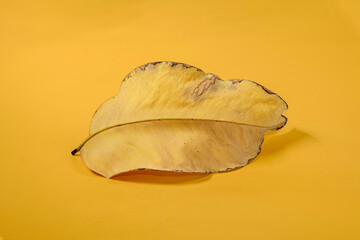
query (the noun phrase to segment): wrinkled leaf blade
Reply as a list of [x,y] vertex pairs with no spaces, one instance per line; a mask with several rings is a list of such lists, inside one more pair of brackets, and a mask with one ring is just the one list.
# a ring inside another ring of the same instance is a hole
[[147,121],[139,123],[113,127],[96,135],[87,142],[80,152],[83,160],[88,167],[94,171],[106,177],[111,177],[120,173],[138,169],[152,169],[164,171],[203,172],[216,172],[225,171],[243,166],[247,164],[249,160],[254,158],[259,154],[264,135],[264,133],[269,129],[260,127],[244,125],[235,123],[203,120],[161,120],[157,121]]

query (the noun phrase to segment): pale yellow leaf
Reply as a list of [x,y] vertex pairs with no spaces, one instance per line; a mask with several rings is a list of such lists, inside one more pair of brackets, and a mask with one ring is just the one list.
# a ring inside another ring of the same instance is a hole
[[237,168],[245,165],[259,154],[266,130],[282,128],[286,123],[286,118],[281,114],[288,108],[284,100],[274,93],[253,81],[238,79],[223,81],[216,74],[206,73],[199,69],[186,64],[170,62],[158,62],[144,65],[132,71],[122,82],[119,95],[106,100],[95,113],[90,126],[90,136],[74,153],[80,150],[84,162],[92,170],[104,176],[109,177],[125,172],[138,169],[150,169],[166,171],[200,172],[205,173],[225,171]]

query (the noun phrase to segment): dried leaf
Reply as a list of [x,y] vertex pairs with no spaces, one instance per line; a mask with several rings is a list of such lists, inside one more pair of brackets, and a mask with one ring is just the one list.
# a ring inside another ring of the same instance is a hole
[[90,169],[106,177],[111,177],[120,173],[138,169],[152,169],[156,170],[210,173],[231,170],[245,165],[259,154],[266,130],[279,129],[285,125],[287,120],[282,114],[288,107],[284,100],[274,93],[253,81],[238,79],[224,81],[214,74],[204,72],[198,68],[181,63],[167,62],[157,62],[144,65],[133,70],[122,82],[119,94],[105,101],[95,113],[90,126],[90,136],[76,149],[72,153],[79,151],[84,162]]

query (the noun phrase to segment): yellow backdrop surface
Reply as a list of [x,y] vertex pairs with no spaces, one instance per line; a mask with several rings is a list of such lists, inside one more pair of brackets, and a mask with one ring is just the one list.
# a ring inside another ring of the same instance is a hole
[[[251,1],[199,1],[193,0],[171,1],[152,0],[116,1],[0,1],[0,127],[0,240],[23,239],[299,239],[360,239],[360,169],[359,142],[360,18],[360,2],[355,0]],[[289,119],[288,125],[280,131],[266,134],[262,153],[246,167],[231,172],[211,175],[156,173],[151,172],[131,173],[111,179],[104,178],[86,168],[80,157],[74,157],[69,154],[88,134],[88,129],[92,115],[104,100],[118,93],[122,78],[136,67],[145,63],[163,60],[184,62],[219,75],[222,79],[243,78],[256,81],[274,91],[287,101],[290,109],[284,113]]]

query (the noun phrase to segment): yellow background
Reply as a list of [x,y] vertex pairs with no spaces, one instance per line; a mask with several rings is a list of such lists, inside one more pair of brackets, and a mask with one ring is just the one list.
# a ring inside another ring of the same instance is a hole
[[[360,1],[351,0],[253,1],[195,1],[189,0],[173,1],[147,0],[125,1],[0,1],[0,105],[1,109],[0,194],[0,239],[242,239],[360,239],[360,164],[359,149],[360,11]],[[290,108],[285,114],[289,119],[288,126],[275,133],[267,133],[262,153],[246,167],[227,173],[208,175],[154,173],[150,172],[126,174],[114,179],[106,179],[88,170],[79,158],[69,154],[88,134],[89,123],[94,112],[104,100],[118,93],[121,79],[134,68],[145,63],[160,60],[184,62],[219,75],[222,79],[241,78],[254,80],[274,91],[286,100]]]

